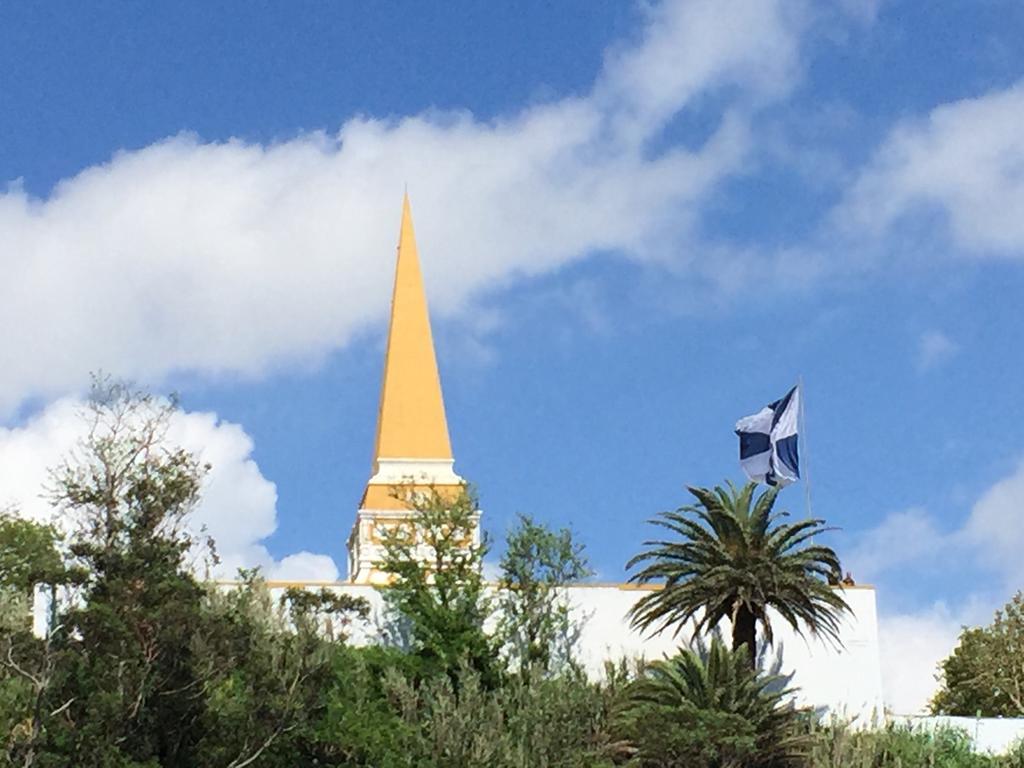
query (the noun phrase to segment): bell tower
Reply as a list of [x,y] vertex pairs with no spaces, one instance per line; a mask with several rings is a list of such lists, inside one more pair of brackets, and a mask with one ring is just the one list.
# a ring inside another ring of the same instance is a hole
[[[393,493],[397,486],[412,490],[432,488],[441,493],[458,491],[466,482],[455,472],[426,298],[415,239],[409,199],[406,194],[403,205],[387,345],[382,382],[372,473],[362,498],[348,542],[349,559],[348,574],[351,584],[385,584],[388,578],[375,567],[383,556],[381,533],[387,528],[403,524],[413,514],[408,505]],[[479,526],[473,538],[479,539]]]

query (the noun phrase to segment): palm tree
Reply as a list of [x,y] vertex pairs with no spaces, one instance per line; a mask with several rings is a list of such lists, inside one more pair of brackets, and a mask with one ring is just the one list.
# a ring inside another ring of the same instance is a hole
[[755,766],[777,768],[804,764],[803,756],[808,746],[806,730],[800,727],[808,712],[793,706],[787,677],[750,668],[746,649],[731,651],[715,632],[708,647],[700,641],[695,649],[682,648],[676,656],[646,665],[639,677],[626,688],[621,706],[612,724],[625,739],[625,748],[618,748],[622,756],[635,758],[640,767],[710,765],[724,767]]
[[757,624],[761,625],[767,645],[773,644],[772,628],[767,615],[771,607],[801,636],[805,628],[813,636],[823,636],[839,643],[839,623],[842,613],[850,610],[840,591],[829,585],[838,583],[841,574],[839,559],[831,548],[813,543],[813,538],[828,530],[818,518],[792,523],[781,522],[789,513],[773,511],[778,489],[768,489],[755,498],[756,484],[750,483],[739,489],[729,481],[726,487],[687,489],[698,501],[650,521],[675,535],[671,540],[645,541],[646,550],[632,559],[626,567],[644,566],[630,578],[633,583],[662,583],[663,589],[646,594],[629,612],[632,626],[657,632],[673,625],[677,635],[688,621],[695,620],[694,634],[716,626],[726,617],[732,624],[732,646],[735,651],[745,644],[752,667],[757,657]]

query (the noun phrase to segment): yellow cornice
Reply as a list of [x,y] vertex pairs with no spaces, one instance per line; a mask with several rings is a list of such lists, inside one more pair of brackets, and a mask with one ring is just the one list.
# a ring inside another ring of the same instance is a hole
[[391,511],[404,510],[412,511],[412,507],[407,499],[406,494],[410,493],[435,491],[440,494],[455,496],[465,488],[461,485],[430,485],[414,484],[397,488],[393,486],[371,483],[366,487],[358,509],[367,509]]
[[[659,591],[663,589],[663,585],[657,584],[639,585],[630,583],[612,582],[597,582],[591,583],[583,582],[564,585],[570,589],[615,589],[621,591]],[[265,585],[269,588],[304,587],[333,587],[366,586],[365,584],[359,584],[346,580],[331,581],[315,580],[266,580]],[[239,580],[223,579],[216,579],[213,583],[219,586],[241,586],[244,582]],[[858,584],[843,587],[844,590],[875,590],[875,586]],[[500,582],[487,582],[491,586],[500,586]]]

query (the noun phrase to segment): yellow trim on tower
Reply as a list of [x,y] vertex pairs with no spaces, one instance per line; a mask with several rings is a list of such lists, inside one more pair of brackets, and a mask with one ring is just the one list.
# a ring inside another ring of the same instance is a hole
[[428,493],[432,490],[443,496],[450,495],[454,499],[465,487],[461,485],[424,485],[415,483],[397,488],[391,485],[371,484],[367,486],[359,506],[360,509],[367,509],[389,511],[396,511],[400,510],[411,511],[412,507],[404,497],[406,494],[419,492]]

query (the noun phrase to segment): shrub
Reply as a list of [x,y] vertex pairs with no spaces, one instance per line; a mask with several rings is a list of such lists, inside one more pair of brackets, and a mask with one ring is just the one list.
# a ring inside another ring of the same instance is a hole
[[674,657],[649,664],[640,677],[627,688],[624,702],[616,719],[617,731],[623,737],[626,755],[632,755],[639,766],[654,768],[679,768],[802,765],[808,739],[800,724],[807,714],[791,705],[784,678],[749,668],[749,654],[744,645],[733,652],[715,635],[707,648],[683,649]]
[[898,725],[892,725],[873,730],[857,731],[843,724],[811,725],[810,734],[813,742],[809,764],[810,768],[929,768],[1018,768],[1012,755],[996,757],[974,753],[969,736],[964,731],[953,728],[924,729]]

